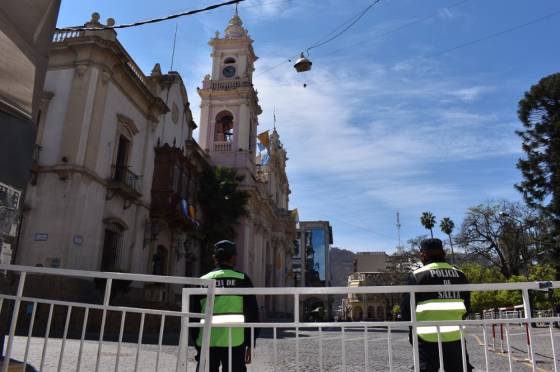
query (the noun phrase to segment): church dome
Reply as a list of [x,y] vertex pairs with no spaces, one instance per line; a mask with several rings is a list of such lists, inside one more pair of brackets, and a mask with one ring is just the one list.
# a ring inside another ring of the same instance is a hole
[[237,10],[230,20],[228,25],[225,30],[225,38],[231,39],[240,38],[247,36],[247,32],[242,26],[243,24],[237,12]]

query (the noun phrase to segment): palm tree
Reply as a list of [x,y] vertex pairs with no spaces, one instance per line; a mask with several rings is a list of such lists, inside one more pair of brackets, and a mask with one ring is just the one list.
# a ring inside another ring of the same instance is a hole
[[452,261],[453,265],[455,263],[454,256],[454,252],[452,239],[451,235],[455,226],[453,221],[448,217],[444,217],[440,222],[440,228],[442,232],[446,234],[449,238],[450,247],[451,247]]
[[431,238],[433,238],[433,230],[432,230],[436,223],[436,217],[430,212],[423,212],[420,219],[421,224],[428,230],[430,230]]

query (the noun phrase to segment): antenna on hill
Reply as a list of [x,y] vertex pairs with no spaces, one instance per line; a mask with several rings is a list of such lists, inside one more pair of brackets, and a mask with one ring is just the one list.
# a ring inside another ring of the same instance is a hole
[[402,254],[403,248],[401,244],[401,228],[402,226],[400,222],[400,213],[398,210],[396,215],[397,217],[397,225],[396,223],[398,237],[397,254]]
[[174,60],[176,45],[177,33],[178,27],[178,23],[176,23],[174,38],[173,43],[172,53],[171,62],[170,71],[173,71]]
[[276,128],[276,109],[274,105],[273,117],[274,121],[273,127],[275,132]]

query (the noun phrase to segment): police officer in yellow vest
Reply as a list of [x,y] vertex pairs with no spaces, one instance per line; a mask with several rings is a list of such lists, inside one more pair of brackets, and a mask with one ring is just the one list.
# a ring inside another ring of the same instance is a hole
[[[246,372],[246,364],[251,363],[251,357],[250,342],[251,332],[250,328],[231,328],[231,337],[227,327],[216,327],[211,329],[210,346],[210,372],[218,372],[221,366],[223,372],[229,371],[229,349],[231,339],[232,355],[232,372]],[[235,242],[224,240],[214,244],[214,260],[216,268],[201,278],[206,279],[216,279],[216,287],[223,288],[241,288],[254,287],[247,274],[234,270],[237,255]],[[254,323],[259,321],[257,301],[254,295],[241,296],[233,295],[215,296],[213,318],[212,324],[227,323]],[[204,312],[206,301],[206,297],[195,298],[190,309],[194,312]],[[202,332],[194,331],[196,349],[200,351],[202,340]],[[255,339],[258,335],[258,329],[254,330]]]
[[[408,280],[408,285],[432,285],[469,284],[463,272],[446,262],[442,241],[438,239],[426,239],[421,242],[420,255],[423,266],[412,273]],[[416,319],[419,321],[462,320],[470,309],[470,293],[453,291],[451,287],[449,291],[426,293],[416,293]],[[444,368],[442,370],[446,372],[463,372],[461,340],[459,326],[441,326],[440,331],[440,337],[442,345]],[[438,336],[437,327],[427,327],[417,326],[420,367],[421,372],[439,372]],[[401,306],[402,320],[411,320],[410,294],[404,294]],[[472,372],[472,367],[468,361],[467,355],[467,372]],[[412,335],[410,339],[412,344]]]

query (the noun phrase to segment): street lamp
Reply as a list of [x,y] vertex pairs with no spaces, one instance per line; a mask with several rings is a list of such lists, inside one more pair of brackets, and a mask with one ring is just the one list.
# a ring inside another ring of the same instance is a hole
[[304,56],[303,52],[302,52],[299,59],[298,59],[294,65],[294,67],[298,73],[305,72],[311,70],[312,63],[309,59]]

